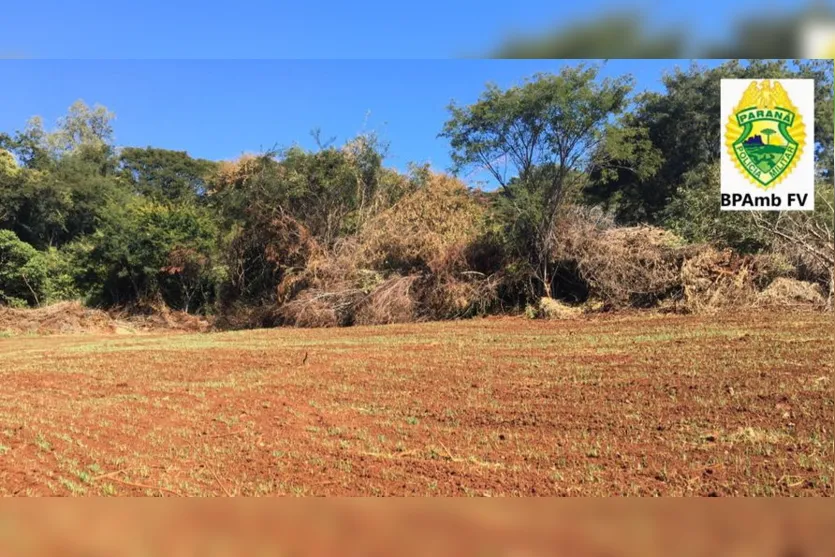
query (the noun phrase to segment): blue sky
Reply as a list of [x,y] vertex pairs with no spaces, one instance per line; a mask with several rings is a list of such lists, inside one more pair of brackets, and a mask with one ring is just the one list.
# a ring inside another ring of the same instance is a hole
[[[41,115],[49,129],[75,100],[103,104],[116,114],[115,138],[118,145],[151,146],[187,151],[193,156],[212,159],[224,159],[277,146],[286,147],[297,143],[312,149],[311,129],[319,127],[324,138],[335,136],[340,143],[364,130],[375,130],[392,145],[387,164],[404,170],[409,162],[429,162],[439,171],[449,167],[448,143],[437,136],[447,117],[446,107],[452,99],[460,103],[474,103],[489,80],[507,87],[539,71],[557,71],[561,65],[579,63],[575,61],[534,60],[318,61],[76,61],[8,60],[0,62],[5,82],[14,86],[0,89],[0,131],[12,132],[23,127],[30,116]],[[659,90],[663,71],[690,65],[690,61],[639,60],[613,60],[604,64],[602,74],[609,77],[630,73],[637,79],[637,90]]]
[[0,14],[0,57],[99,58],[442,58],[467,55],[484,56],[510,34],[530,34],[593,19],[614,10],[637,10],[652,30],[675,26],[683,36],[704,39],[723,39],[731,35],[735,23],[753,14],[767,14],[772,17],[795,12],[813,1],[786,2],[782,0],[752,0],[685,2],[662,0],[593,0],[566,2],[534,0],[516,4],[491,0],[424,0],[420,2],[393,2],[389,0],[290,2],[283,0],[239,0],[230,3],[217,0],[145,0],[141,2],[121,2],[117,0],[31,0],[4,2]]

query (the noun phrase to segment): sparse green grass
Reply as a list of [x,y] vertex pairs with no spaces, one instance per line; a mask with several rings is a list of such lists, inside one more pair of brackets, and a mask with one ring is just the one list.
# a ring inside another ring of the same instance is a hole
[[47,441],[43,434],[39,432],[36,436],[34,442],[37,447],[41,450],[47,452],[51,451],[52,447],[51,442]]
[[[505,495],[832,495],[834,474],[832,377],[834,356],[829,317],[815,314],[777,314],[705,318],[646,314],[558,322],[500,319],[320,330],[285,329],[202,334],[59,337],[15,337],[0,343],[0,470],[17,470],[32,485],[3,487],[6,493],[93,495],[367,495],[394,494],[482,496]],[[306,351],[311,355],[305,367],[298,364]]]
[[60,485],[65,488],[73,495],[85,495],[87,491],[86,488],[68,479],[62,477],[59,481]]

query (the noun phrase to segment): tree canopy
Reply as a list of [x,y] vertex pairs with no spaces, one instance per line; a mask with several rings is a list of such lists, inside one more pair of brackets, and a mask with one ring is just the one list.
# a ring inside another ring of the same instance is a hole
[[626,109],[633,82],[629,77],[598,79],[598,67],[564,68],[559,74],[540,74],[520,85],[504,90],[490,84],[477,103],[466,107],[449,106],[450,117],[440,135],[450,140],[455,171],[470,167],[487,169],[501,187],[504,204],[511,208],[508,217],[509,224],[518,232],[516,239],[530,255],[530,262],[547,295],[551,293],[552,253],[556,241],[555,232],[560,210],[568,194],[583,187],[588,177],[595,169],[606,165],[604,144],[615,117]]
[[[783,253],[799,278],[831,284],[833,155],[833,68],[828,61],[731,61],[709,69],[696,64],[664,74],[662,91],[635,92],[632,76],[601,77],[601,66],[578,65],[535,75],[507,89],[489,83],[472,105],[452,104],[438,136],[449,142],[453,176],[440,176],[425,165],[410,164],[407,173],[386,167],[388,145],[373,133],[363,133],[338,145],[318,140],[316,149],[278,148],[225,161],[199,159],[184,151],[114,144],[114,114],[107,108],[76,101],[51,129],[35,116],[17,130],[0,131],[0,304],[35,306],[77,297],[94,306],[134,308],[160,304],[191,313],[217,314],[234,323],[237,315],[247,324],[391,322],[412,316],[443,318],[522,306],[541,297],[590,292],[591,283],[577,290],[578,268],[565,263],[567,250],[603,226],[653,225],[685,242],[732,249],[741,254]],[[815,158],[818,210],[811,215],[719,213],[720,79],[729,78],[810,78],[815,80]],[[454,176],[475,170],[489,173],[496,188],[470,189]],[[644,259],[624,271],[630,285],[644,275]],[[620,288],[618,300],[630,299]]]

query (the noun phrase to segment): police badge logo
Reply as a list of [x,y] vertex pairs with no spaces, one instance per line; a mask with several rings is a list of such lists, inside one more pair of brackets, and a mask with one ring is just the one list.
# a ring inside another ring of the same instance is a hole
[[723,126],[721,209],[726,210],[814,210],[814,150],[808,146],[814,145],[814,81],[806,79],[722,79],[722,110]]
[[805,147],[805,132],[802,117],[779,81],[762,80],[753,82],[749,85],[726,125],[726,145],[739,170],[755,185],[764,189],[771,188],[792,171]]

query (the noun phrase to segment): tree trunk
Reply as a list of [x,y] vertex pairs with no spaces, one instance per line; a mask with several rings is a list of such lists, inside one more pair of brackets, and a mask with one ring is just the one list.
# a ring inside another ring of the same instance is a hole
[[542,278],[544,290],[545,297],[552,300],[551,287],[551,279],[549,275],[548,264],[546,260],[542,266],[543,277]]

